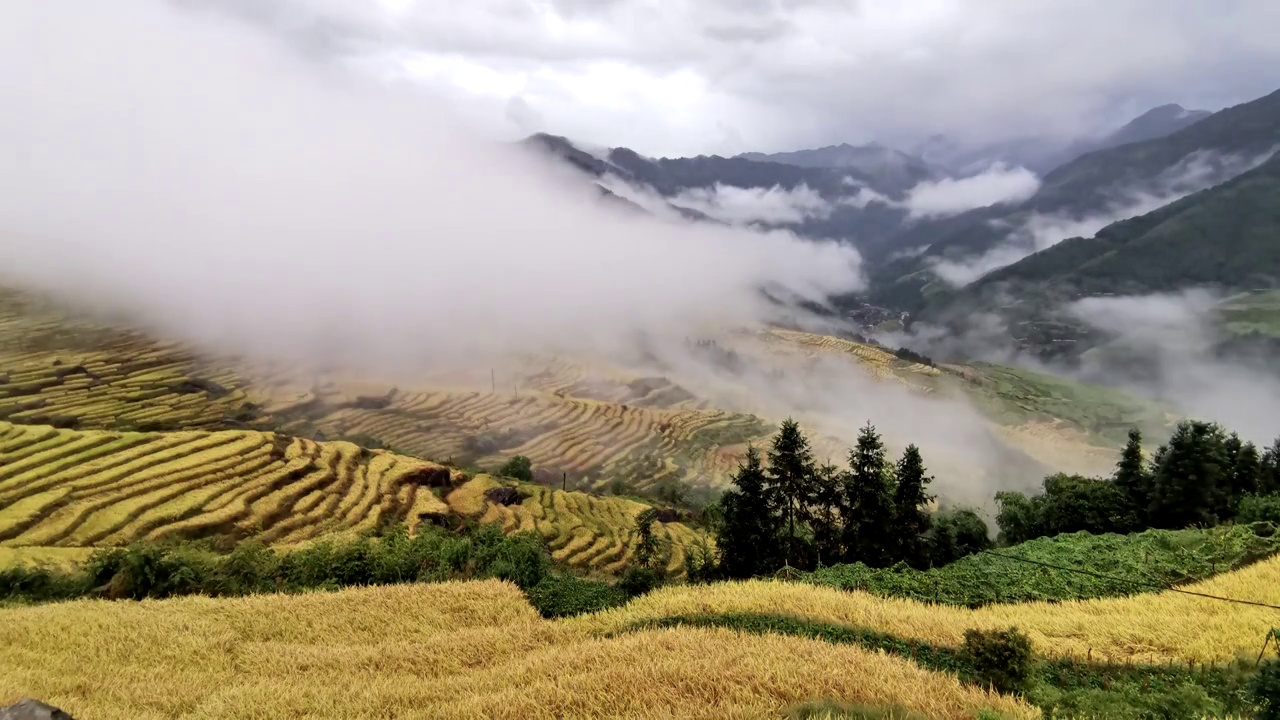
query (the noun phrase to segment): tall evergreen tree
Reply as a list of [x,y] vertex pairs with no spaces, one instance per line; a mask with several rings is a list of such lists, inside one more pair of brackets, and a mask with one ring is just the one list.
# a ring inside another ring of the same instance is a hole
[[1157,528],[1178,529],[1194,525],[1216,525],[1227,504],[1226,486],[1229,469],[1225,444],[1227,438],[1219,424],[1188,420],[1180,423],[1168,442],[1158,450],[1152,488],[1152,500],[1149,513],[1150,524]]
[[748,578],[774,569],[779,561],[777,550],[780,526],[779,518],[769,496],[768,483],[758,449],[749,447],[732,480],[732,488],[726,491],[720,501],[720,521],[717,527],[716,537],[722,571],[731,578]]
[[848,561],[860,561],[874,567],[882,567],[890,564],[892,556],[894,517],[893,491],[885,447],[880,436],[869,421],[860,432],[856,446],[849,454],[849,469],[844,479],[845,491],[844,544]]
[[927,487],[934,479],[927,474],[918,447],[913,444],[907,446],[896,467],[896,484],[893,497],[894,528],[893,533],[897,540],[894,560],[903,560],[917,567],[923,567],[928,563],[924,537],[930,527],[931,516],[927,505],[936,497],[927,493]]
[[1132,513],[1132,530],[1139,530],[1146,526],[1148,509],[1151,503],[1152,477],[1142,453],[1142,434],[1136,427],[1128,432],[1128,439],[1114,472],[1113,481],[1127,499]]
[[785,560],[792,565],[798,557],[798,543],[797,522],[803,523],[807,509],[814,500],[816,469],[809,443],[794,420],[788,418],[781,425],[773,440],[768,455],[769,466],[766,472],[769,491],[782,514],[785,537]]
[[843,556],[839,519],[843,502],[843,488],[839,468],[828,463],[818,466],[815,477],[815,491],[812,504],[808,510],[806,521],[812,532],[814,548],[819,563],[839,562]]

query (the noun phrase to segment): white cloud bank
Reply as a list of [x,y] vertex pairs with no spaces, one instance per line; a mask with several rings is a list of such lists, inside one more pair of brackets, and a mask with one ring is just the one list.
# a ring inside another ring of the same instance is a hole
[[904,205],[912,217],[936,217],[952,215],[978,208],[994,205],[1018,203],[1027,200],[1036,193],[1040,185],[1039,178],[1031,171],[1021,167],[1010,168],[1001,163],[997,163],[983,173],[965,178],[947,178],[919,183],[908,192]]
[[[1205,290],[1193,289],[1178,293],[1083,299],[1066,307],[1068,313],[1113,338],[1112,343],[1092,351],[1084,357],[1084,378],[1125,384],[1137,391],[1169,402],[1192,416],[1216,421],[1263,447],[1280,436],[1280,380],[1275,375],[1241,361],[1218,357],[1213,348],[1218,338],[1213,315],[1222,298]],[[1135,364],[1126,371],[1125,360]]]
[[803,184],[789,190],[779,185],[768,188],[743,188],[717,183],[713,188],[688,188],[670,199],[671,204],[696,210],[723,222],[735,225],[744,225],[756,223],[775,224],[797,224],[811,218],[826,218],[834,207],[816,191]]
[[0,178],[0,273],[8,282],[60,292],[98,308],[123,311],[175,335],[231,349],[402,366],[510,349],[559,349],[619,345],[637,333],[678,335],[699,326],[757,322],[771,311],[757,289],[768,284],[788,295],[809,298],[859,287],[858,256],[848,247],[799,241],[787,233],[759,233],[638,218],[591,201],[580,184],[511,148],[469,135],[438,100],[411,88],[375,85],[334,65],[297,53],[273,34],[211,10],[191,10],[157,0],[90,4],[57,0],[12,0],[0,6],[0,89],[10,111],[0,114],[0,147],[7,162]]

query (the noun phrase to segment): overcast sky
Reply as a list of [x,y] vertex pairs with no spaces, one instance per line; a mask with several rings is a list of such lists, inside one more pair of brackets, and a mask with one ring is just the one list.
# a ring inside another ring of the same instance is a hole
[[229,8],[290,33],[314,51],[363,58],[379,69],[447,89],[477,126],[505,138],[542,130],[604,145],[627,145],[649,155],[727,154],[748,150],[773,151],[874,139],[901,146],[938,131],[975,142],[1026,134],[1078,135],[1117,125],[1156,105],[1175,102],[1190,108],[1218,109],[1280,89],[1280,2],[1268,0],[346,0],[174,0]]

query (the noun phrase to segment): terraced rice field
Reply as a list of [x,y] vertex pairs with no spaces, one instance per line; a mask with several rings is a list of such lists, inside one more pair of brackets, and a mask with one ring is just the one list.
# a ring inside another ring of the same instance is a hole
[[[568,492],[530,484],[519,484],[518,489],[527,496],[518,504],[506,506],[486,500],[485,491],[503,485],[490,476],[481,474],[447,495],[446,502],[456,512],[478,518],[482,521],[501,523],[506,532],[534,530],[546,539],[555,560],[577,567],[605,573],[621,572],[633,559],[635,551],[635,518],[650,506],[627,499],[615,497],[596,497],[580,492]],[[690,552],[714,547],[705,533],[678,522],[654,522],[653,531],[659,543],[658,561],[672,577],[683,577]]]
[[[70,315],[15,294],[0,291],[0,420],[84,430],[168,431],[205,429],[274,431],[320,441],[344,439],[438,462],[491,470],[513,455],[527,455],[548,482],[565,474],[573,487],[656,494],[677,486],[724,487],[748,443],[766,444],[778,419],[719,409],[665,378],[643,376],[619,367],[577,359],[533,356],[515,359],[490,388],[488,367],[461,382],[452,370],[439,376],[428,372],[400,385],[243,359],[200,357],[188,348]],[[882,349],[827,336],[777,329],[736,334],[732,344],[799,358],[839,357],[854,361],[849,364],[927,395],[969,385],[954,373],[903,361]],[[1070,414],[1097,398],[1065,396],[1055,390],[1050,400],[1036,399],[1038,415]],[[979,392],[1016,427],[1029,417],[1021,407],[1011,414],[1007,405],[1023,401],[1000,390],[1009,383],[996,383],[997,392]],[[844,438],[814,436],[815,449],[822,458],[842,458],[857,427],[848,427]],[[1003,433],[1013,452],[1038,457],[1041,434]],[[1081,447],[1092,469],[1098,443],[1081,443],[1072,435],[1067,454]],[[743,397],[721,405],[756,410],[750,388],[742,386]],[[955,468],[953,474],[972,473],[976,468]],[[1046,426],[1053,447],[1056,426]],[[941,468],[946,458],[929,458]],[[1091,410],[1076,414],[1093,420]]]
[[363,448],[347,442],[317,442],[252,431],[149,433],[59,430],[48,426],[26,426],[0,422],[0,546],[73,548],[124,544],[137,539],[214,536],[287,544],[302,542],[331,532],[357,532],[383,521],[408,520],[412,526],[422,514],[447,510],[442,502],[422,482],[424,471],[449,472],[423,461]]
[[825,335],[775,328],[760,333],[759,337],[769,343],[777,343],[797,349],[809,356],[827,353],[856,357],[861,366],[878,379],[896,381],[925,392],[931,391],[934,387],[926,379],[941,376],[942,372],[936,368],[920,363],[905,361],[883,348]]
[[80,601],[0,610],[0,704],[26,695],[42,698],[80,717],[107,719],[301,717],[324,718],[423,717],[539,720],[554,718],[777,718],[784,707],[819,698],[908,707],[931,718],[970,720],[986,707],[1018,720],[1040,716],[1030,705],[959,683],[954,677],[926,671],[907,660],[850,646],[794,637],[749,635],[718,629],[674,628],[600,637],[575,624],[541,619],[512,584],[489,581],[351,589],[338,592],[223,599],[191,598],[143,602]]
[[704,409],[652,408],[536,392],[516,396],[477,391],[397,392],[385,407],[344,407],[311,421],[327,436],[372,437],[394,449],[421,457],[493,467],[512,455],[524,455],[555,477],[567,472],[576,485],[603,485],[614,479],[629,480],[635,489],[644,491],[667,481],[718,484],[733,470],[746,442],[766,439],[773,428],[754,416]]

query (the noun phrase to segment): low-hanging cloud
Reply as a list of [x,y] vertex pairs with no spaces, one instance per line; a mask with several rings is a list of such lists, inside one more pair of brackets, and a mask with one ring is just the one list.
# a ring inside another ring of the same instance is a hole
[[1111,342],[1084,355],[1078,374],[1085,379],[1117,384],[1170,403],[1186,414],[1219,422],[1259,445],[1268,444],[1280,434],[1280,417],[1275,413],[1280,404],[1280,377],[1243,359],[1224,358],[1213,350],[1221,339],[1214,313],[1223,297],[1205,289],[1191,289],[1181,292],[1137,296],[1084,298],[1066,307],[1067,313],[1111,337]]
[[469,136],[438,101],[415,90],[379,85],[294,49],[267,32],[212,10],[186,10],[154,0],[117,4],[14,0],[0,8],[0,90],[15,112],[0,114],[0,140],[10,161],[0,181],[0,281],[54,294],[219,350],[374,369],[418,381],[439,376],[520,365],[528,352],[625,361],[631,370],[662,372],[724,406],[776,418],[793,413],[848,445],[866,419],[878,423],[896,444],[918,443],[952,495],[978,502],[997,487],[1033,482],[1043,469],[992,435],[980,414],[961,399],[938,401],[862,376],[853,358],[816,365],[797,358],[781,383],[772,374],[767,351],[750,355],[761,367],[729,380],[682,351],[683,340],[804,313],[766,298],[814,301],[861,286],[858,257],[848,246],[800,241],[791,234],[688,222],[620,209],[574,172],[504,144]]
[[766,188],[758,187],[744,188],[718,183],[711,188],[688,188],[670,199],[671,204],[696,210],[716,219],[733,225],[768,224],[796,224],[812,218],[825,218],[831,214],[833,205],[804,183],[790,189],[779,185]]
[[[1108,225],[1148,213],[1193,193],[1224,182],[1265,162],[1275,151],[1271,150],[1256,156],[1247,156],[1197,151],[1186,156],[1164,171],[1144,188],[1118,188],[1111,191],[1112,199],[1103,209],[1085,215],[1031,212],[1014,225],[1002,242],[979,255],[957,259],[939,258],[932,263],[931,271],[946,283],[958,287],[967,285],[995,270],[1012,264],[1072,237],[1091,237]],[[1008,221],[994,221],[1008,226]]]
[[946,178],[921,182],[908,191],[904,204],[912,217],[940,217],[958,214],[965,211],[988,206],[1022,202],[1034,195],[1039,188],[1040,182],[1036,174],[1022,167],[1008,167],[1000,162],[980,174],[961,178]]
[[0,88],[11,111],[0,116],[0,138],[10,159],[0,182],[0,269],[8,283],[60,292],[96,307],[124,311],[170,334],[233,349],[400,365],[514,348],[599,346],[621,343],[636,333],[680,334],[703,324],[728,325],[759,321],[771,311],[759,287],[781,288],[779,295],[811,299],[860,286],[858,256],[846,246],[799,241],[787,232],[752,232],[637,217],[591,201],[591,188],[514,149],[469,135],[438,100],[407,87],[387,86],[301,53],[268,32],[210,9],[185,9],[155,0],[116,4],[13,0],[0,8]]

